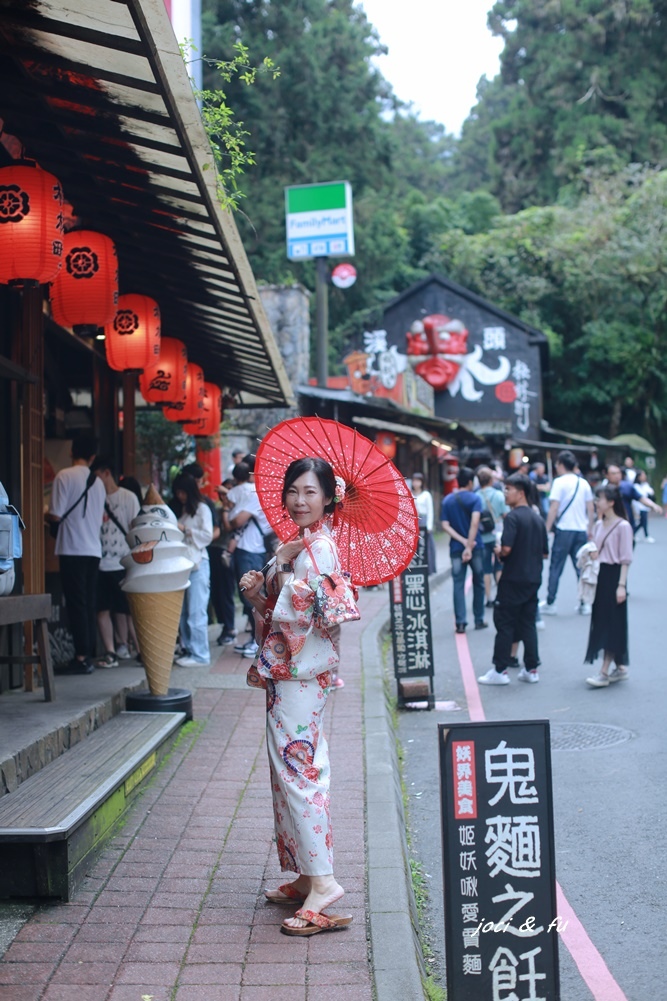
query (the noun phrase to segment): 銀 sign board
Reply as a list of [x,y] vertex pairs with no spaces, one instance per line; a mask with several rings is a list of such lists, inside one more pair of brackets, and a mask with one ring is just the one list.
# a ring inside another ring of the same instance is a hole
[[319,257],[354,256],[354,237],[352,207],[352,189],[348,181],[326,183],[289,187],[285,189],[287,255],[290,260],[305,260]]
[[566,923],[557,915],[556,902],[549,722],[535,721],[439,724],[439,733],[447,985],[448,998],[459,1001],[560,1001],[558,955],[558,935]]

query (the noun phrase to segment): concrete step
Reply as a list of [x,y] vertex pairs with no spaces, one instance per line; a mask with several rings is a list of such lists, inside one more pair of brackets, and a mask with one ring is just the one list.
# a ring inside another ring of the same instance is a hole
[[123,712],[26,780],[13,792],[0,798],[0,897],[55,897],[70,901],[88,867],[101,849],[132,800],[156,768],[186,717],[183,713],[132,713]]

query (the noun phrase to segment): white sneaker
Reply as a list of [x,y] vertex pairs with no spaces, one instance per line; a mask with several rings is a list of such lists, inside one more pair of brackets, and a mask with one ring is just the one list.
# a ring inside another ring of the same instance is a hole
[[245,658],[250,659],[254,659],[257,654],[259,650],[258,644],[254,641],[249,641],[245,646],[242,655]]
[[555,604],[549,604],[545,601],[541,601],[539,604],[540,612],[541,610],[542,615],[557,615],[558,613]]
[[181,657],[176,660],[176,664],[181,667],[195,667],[210,666],[210,660],[204,661],[198,660],[191,656],[187,655]]
[[541,630],[545,629],[545,624],[544,622],[541,618],[536,620],[535,625],[536,629]]
[[478,677],[478,682],[482,684],[491,685],[506,685],[510,683],[510,680],[506,670],[500,673],[493,667],[483,675]]
[[578,613],[585,616],[591,615],[592,611],[592,607],[589,603],[581,602],[577,609]]
[[519,672],[517,676],[518,680],[527,683],[533,684],[539,682],[539,675],[537,670],[527,670],[524,666]]
[[655,543],[655,539],[653,537],[649,536],[647,536],[645,540],[647,544],[648,543],[651,544]]
[[116,652],[117,657],[121,659],[131,659],[131,655],[128,648],[126,644],[122,644],[117,647]]
[[601,672],[597,675],[586,678],[586,683],[593,688],[601,688],[609,686],[609,676]]

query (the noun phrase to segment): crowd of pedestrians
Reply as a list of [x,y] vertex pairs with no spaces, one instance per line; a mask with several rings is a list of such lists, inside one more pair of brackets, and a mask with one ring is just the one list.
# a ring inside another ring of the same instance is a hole
[[[456,489],[441,501],[440,524],[449,537],[452,577],[455,633],[463,634],[467,627],[466,577],[469,566],[472,578],[472,610],[475,629],[486,629],[485,609],[492,609],[496,633],[491,668],[477,680],[484,685],[509,685],[509,668],[519,668],[517,679],[527,683],[539,682],[538,630],[545,627],[541,615],[558,616],[557,597],[561,576],[570,561],[579,582],[576,612],[591,618],[585,664],[603,660],[598,671],[585,680],[591,688],[602,688],[628,677],[627,580],[636,540],[654,541],[648,530],[648,511],[661,512],[644,471],[636,469],[630,457],[621,466],[609,464],[605,478],[598,477],[594,489],[580,470],[574,453],[566,448],[557,455],[552,482],[543,463],[536,463],[530,473],[516,472],[504,479],[502,472],[487,465],[459,469]],[[545,599],[537,600],[547,564]],[[523,666],[517,655],[522,647]],[[662,486],[667,494],[667,477]]]
[[[130,550],[125,537],[141,506],[143,494],[138,482],[129,476],[118,479],[111,458],[97,455],[97,440],[85,433],[72,441],[71,466],[58,472],[54,479],[49,507],[44,517],[55,540],[55,554],[59,559],[60,579],[75,654],[69,663],[57,665],[57,673],[91,674],[96,668],[115,668],[121,660],[141,657],[125,594],[119,586],[125,573],[120,561]],[[276,541],[259,503],[253,475],[254,455],[236,449],[230,475],[217,489],[219,496],[217,504],[204,494],[204,470],[197,462],[172,468],[170,505],[178,521],[193,568],[185,594],[175,663],[186,668],[211,664],[208,631],[209,621],[214,620],[222,627],[216,641],[220,646],[235,645],[235,652],[252,659],[257,651],[251,605],[237,583],[248,570],[262,570]],[[237,639],[235,593],[239,595],[247,620],[247,637]]]

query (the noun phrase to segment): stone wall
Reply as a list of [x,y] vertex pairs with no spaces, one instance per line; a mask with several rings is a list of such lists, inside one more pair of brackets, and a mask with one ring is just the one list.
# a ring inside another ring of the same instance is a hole
[[[286,369],[288,377],[293,388],[308,381],[310,365],[310,318],[309,307],[310,293],[301,285],[295,284],[290,286],[269,285],[260,287],[259,292]],[[251,450],[256,451],[257,440],[263,437],[267,429],[286,419],[297,416],[297,408],[267,408],[259,410],[231,410],[226,415],[229,421],[230,429],[226,437],[230,442],[238,437],[239,433],[248,435],[250,440],[256,442]]]

